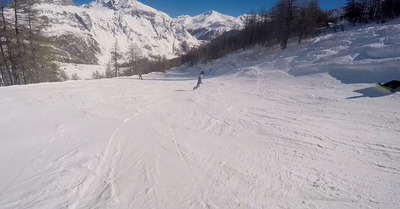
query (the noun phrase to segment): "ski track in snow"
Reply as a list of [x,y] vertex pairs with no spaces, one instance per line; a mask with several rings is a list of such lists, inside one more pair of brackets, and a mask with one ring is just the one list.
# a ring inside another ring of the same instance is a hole
[[[382,78],[397,75],[393,64],[400,55],[395,40],[392,49],[387,42],[395,37],[384,35],[394,33],[400,29],[395,23],[372,29],[366,26],[335,36],[328,34],[310,41],[307,48],[291,46],[291,50],[273,53],[259,48],[235,54],[205,66],[206,76],[198,91],[191,90],[196,81],[197,68],[181,67],[167,73],[152,73],[139,80],[134,77],[87,81],[41,84],[0,88],[0,141],[0,208],[260,208],[400,208],[400,158],[399,93],[387,94],[373,90],[373,83],[363,83],[376,77]],[[368,65],[368,77],[361,72]],[[336,44],[347,41],[352,47]],[[372,52],[371,47],[385,49]],[[364,34],[360,40],[355,38],[357,34]],[[385,65],[389,71],[378,70]],[[357,46],[361,53],[351,48]],[[364,76],[351,77],[360,73]]]

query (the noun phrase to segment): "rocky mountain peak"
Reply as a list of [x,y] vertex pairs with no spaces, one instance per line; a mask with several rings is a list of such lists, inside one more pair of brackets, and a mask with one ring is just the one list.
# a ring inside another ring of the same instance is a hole
[[198,46],[201,42],[192,36],[180,25],[166,14],[134,0],[99,0],[93,1],[88,4],[79,7],[61,5],[61,3],[66,4],[68,0],[54,0],[49,4],[39,4],[37,8],[39,13],[50,24],[46,29],[47,35],[56,39],[60,46],[60,61],[69,62],[91,64],[104,64],[108,62],[110,58],[110,53],[116,41],[121,52],[127,52],[130,45],[134,43],[140,50],[140,56],[150,59],[154,59],[159,57],[172,58],[184,54],[192,48]]
[[96,4],[104,6],[108,8],[116,10],[122,8],[132,8],[136,7],[138,2],[135,0],[96,0],[95,3]]
[[64,6],[75,6],[75,5],[72,0],[38,0],[38,3],[41,4],[50,4]]
[[200,40],[204,40],[208,41],[213,39],[217,37],[223,33],[228,31],[235,30],[243,28],[243,23],[244,21],[242,17],[237,18],[227,15],[222,14],[218,12],[212,10],[193,17],[187,15],[178,17],[177,20],[180,24],[184,25],[187,30],[195,37]]

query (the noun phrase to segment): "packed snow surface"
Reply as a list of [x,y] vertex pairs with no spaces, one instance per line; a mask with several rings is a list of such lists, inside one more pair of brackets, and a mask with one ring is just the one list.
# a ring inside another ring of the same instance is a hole
[[[383,25],[369,25],[357,28],[348,28],[345,32],[322,35],[302,45],[292,45],[283,51],[271,51],[261,48],[240,52],[201,67],[181,67],[168,72],[144,75],[144,81],[136,77],[5,87],[0,88],[0,208],[262,208],[400,208],[400,93],[386,93],[375,88],[374,83],[400,78],[400,26],[397,21]],[[197,80],[196,75],[200,69],[207,73],[198,91],[191,91]]]

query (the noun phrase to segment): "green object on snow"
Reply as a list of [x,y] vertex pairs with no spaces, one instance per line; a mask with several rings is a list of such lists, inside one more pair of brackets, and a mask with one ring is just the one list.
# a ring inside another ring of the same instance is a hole
[[378,83],[377,82],[376,87],[384,91],[390,92],[394,92],[393,93],[398,89],[400,89],[400,81],[396,80],[391,80],[393,81],[390,81],[386,83]]

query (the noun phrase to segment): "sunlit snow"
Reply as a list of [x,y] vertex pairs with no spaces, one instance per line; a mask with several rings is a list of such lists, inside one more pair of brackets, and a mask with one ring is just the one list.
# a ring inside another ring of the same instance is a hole
[[[375,88],[375,83],[400,78],[400,25],[398,20],[379,25],[372,24],[359,27],[348,27],[345,32],[322,35],[300,45],[291,45],[283,51],[259,47],[237,53],[200,67],[181,67],[167,72],[143,75],[144,80],[138,80],[137,76],[111,79],[75,81],[6,87],[0,88],[0,208],[230,208],[400,208],[400,93],[389,94]],[[201,70],[207,72],[198,91],[191,91],[197,80],[196,75]]]

